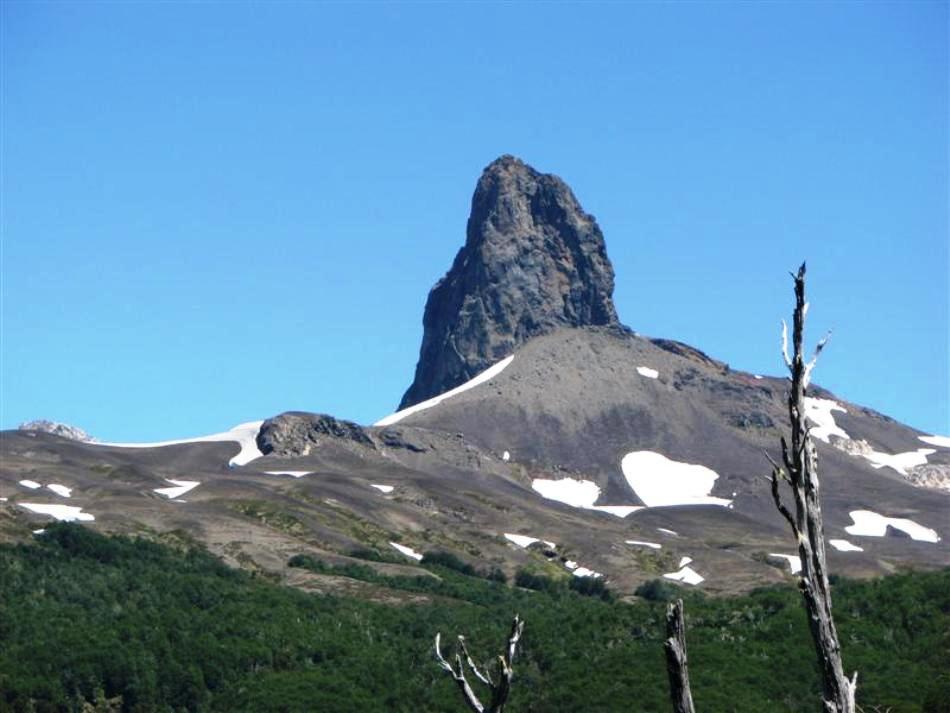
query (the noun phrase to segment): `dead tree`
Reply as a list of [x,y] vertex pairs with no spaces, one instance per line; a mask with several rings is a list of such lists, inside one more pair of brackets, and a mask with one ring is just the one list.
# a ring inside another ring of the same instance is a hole
[[[464,637],[459,635],[454,668],[443,656],[440,649],[440,634],[436,633],[434,650],[437,662],[455,681],[468,707],[476,713],[502,713],[510,693],[513,674],[513,662],[524,627],[524,623],[516,614],[514,618],[503,655],[498,656],[499,667],[497,684],[493,679],[488,669],[480,670],[468,652]],[[475,677],[491,691],[490,703],[487,707],[482,704],[466,678],[462,658]]]
[[[806,421],[805,392],[818,357],[827,340],[827,336],[818,343],[812,359],[806,363],[803,356],[803,336],[808,304],[805,298],[805,266],[804,262],[794,277],[795,305],[792,337],[793,355],[789,358],[787,325],[783,322],[783,357],[791,376],[791,386],[786,398],[791,427],[791,443],[781,438],[782,466],[772,459],[771,492],[776,507],[789,524],[796,539],[801,564],[799,586],[802,593],[821,670],[825,713],[854,713],[857,672],[850,681],[844,674],[839,641],[832,615],[832,603],[826,563],[824,532],[819,495],[818,458]],[[783,502],[779,487],[782,482],[787,483],[794,498],[794,513]]]
[[667,669],[670,686],[670,694],[674,713],[695,713],[691,693],[688,673],[683,608],[682,599],[669,604],[666,615],[666,622],[667,638],[664,644],[667,662]]

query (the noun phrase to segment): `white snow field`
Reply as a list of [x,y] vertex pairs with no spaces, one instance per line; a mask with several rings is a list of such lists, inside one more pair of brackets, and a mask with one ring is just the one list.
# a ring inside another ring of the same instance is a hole
[[834,418],[833,411],[840,411],[847,414],[847,409],[841,407],[835,400],[809,397],[805,397],[805,416],[814,423],[816,427],[810,428],[811,436],[830,444],[830,436],[834,435],[844,439],[850,439],[849,435],[837,425]]
[[624,540],[625,544],[637,546],[641,546],[659,550],[658,549],[663,548],[661,544],[643,541],[631,540]]
[[793,555],[777,553],[769,553],[768,557],[772,557],[786,560],[788,562],[792,574],[797,574],[801,569],[801,561],[798,555]]
[[687,584],[694,585],[700,585],[705,579],[689,566],[683,566],[678,571],[670,573],[666,573],[662,575],[665,578],[676,581],[681,581]]
[[98,443],[93,445],[128,448],[153,448],[192,443],[209,442],[224,442],[233,441],[240,445],[240,452],[228,461],[229,466],[244,465],[263,456],[257,445],[256,439],[263,421],[254,421],[240,424],[225,432],[187,439],[147,443]]
[[412,414],[434,407],[443,401],[466,391],[490,380],[501,373],[514,359],[514,355],[511,355],[478,374],[470,380],[448,391],[385,417],[372,425],[377,426],[385,426],[393,424]]
[[656,379],[658,378],[658,371],[649,367],[643,366],[638,366],[636,369],[639,374],[647,378]]
[[58,520],[67,522],[74,521],[91,521],[96,520],[92,514],[83,512],[81,507],[53,504],[18,503],[19,505],[36,513],[49,515]]
[[919,440],[929,444],[944,448],[950,448],[950,436],[932,435],[930,436],[918,436]]
[[272,475],[286,475],[291,476],[295,478],[300,478],[313,473],[316,471],[313,471],[283,470],[285,471],[264,471],[265,474]]
[[731,500],[708,495],[719,476],[716,472],[704,466],[675,461],[667,458],[661,454],[650,451],[634,451],[624,456],[621,462],[621,469],[629,485],[647,507],[701,504],[725,506],[731,505]]
[[915,540],[933,543],[938,543],[940,539],[935,530],[923,526],[909,519],[886,517],[869,510],[858,510],[849,512],[854,524],[844,528],[851,535],[885,537],[887,525],[904,532]]
[[175,487],[170,487],[154,489],[155,492],[170,499],[176,499],[201,484],[197,481],[186,481],[182,480],[166,479],[168,483],[172,483]]
[[394,548],[404,555],[420,562],[424,556],[411,548],[394,542],[388,543]]
[[850,541],[842,539],[830,539],[829,544],[837,550],[844,552],[854,551],[863,553],[864,549],[851,543]]
[[532,488],[544,498],[557,501],[581,509],[601,511],[622,518],[639,509],[644,509],[640,506],[606,505],[597,506],[593,504],[599,498],[601,490],[597,484],[591,481],[569,478],[563,478],[558,480],[536,479],[532,480]]
[[385,494],[391,493],[394,489],[394,486],[378,484],[371,484],[371,487],[376,489]]
[[40,483],[30,480],[22,480],[18,482],[20,485],[29,489],[38,489],[42,487]]
[[71,497],[71,489],[63,485],[53,483],[55,484],[48,484],[47,488],[62,497],[68,498]]

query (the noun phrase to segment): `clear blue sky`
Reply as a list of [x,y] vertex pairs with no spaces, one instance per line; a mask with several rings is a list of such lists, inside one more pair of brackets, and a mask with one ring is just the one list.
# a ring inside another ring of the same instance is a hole
[[22,2],[2,2],[2,428],[40,416],[79,425],[101,439],[158,439],[202,434],[291,409],[321,411],[366,423],[390,413],[411,380],[420,341],[424,299],[462,244],[471,195],[482,168],[502,153],[514,153],[541,170],[561,175],[600,222],[617,275],[616,303],[623,322],[645,334],[686,341],[742,370],[779,374],[778,322],[791,308],[790,270],[806,257],[810,267],[812,337],[833,326],[836,332],[815,379],[839,394],[930,432],[948,433],[948,4],[938,3],[417,4]]

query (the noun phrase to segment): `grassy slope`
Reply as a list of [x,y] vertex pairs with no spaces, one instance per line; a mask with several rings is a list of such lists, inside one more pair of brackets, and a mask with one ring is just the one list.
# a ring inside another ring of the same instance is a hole
[[[425,606],[389,606],[302,593],[228,569],[200,550],[178,551],[149,542],[104,537],[75,526],[51,526],[36,545],[0,548],[0,710],[80,710],[82,700],[121,695],[124,710],[393,711],[462,710],[454,687],[432,662],[430,648],[434,632],[467,634],[472,650],[483,656],[497,652],[513,613],[519,612],[528,623],[509,711],[668,711],[662,647],[662,603],[609,603],[571,593],[526,592],[438,568],[451,596]],[[804,614],[796,590],[783,586],[723,600],[688,596],[687,609],[694,696],[702,711],[816,710],[818,681]],[[860,669],[859,703],[893,707],[893,711],[947,711],[950,686],[950,571],[901,575],[870,582],[839,582],[834,601],[848,669]]]

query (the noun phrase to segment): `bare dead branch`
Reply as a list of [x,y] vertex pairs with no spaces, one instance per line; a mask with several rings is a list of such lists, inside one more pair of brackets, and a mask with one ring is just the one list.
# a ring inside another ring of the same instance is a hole
[[[435,655],[438,665],[449,674],[457,684],[465,702],[471,710],[477,713],[502,713],[510,693],[513,674],[513,662],[524,627],[524,621],[516,615],[502,656],[498,656],[500,675],[498,683],[494,683],[487,670],[481,671],[468,651],[464,636],[458,636],[454,667],[444,658],[440,649],[440,632],[435,635]],[[466,679],[463,664],[463,654],[465,663],[477,679],[490,690],[491,695],[490,704],[486,708],[480,701]]]
[[691,693],[688,672],[683,603],[680,599],[668,605],[666,617],[667,638],[664,643],[667,661],[667,669],[670,686],[670,695],[674,713],[695,713]]
[[[771,493],[777,509],[790,526],[797,542],[801,567],[799,584],[809,616],[809,622],[821,670],[824,710],[828,713],[855,713],[856,672],[850,681],[844,674],[838,637],[832,614],[831,595],[826,563],[823,525],[819,494],[818,458],[805,413],[805,394],[819,355],[830,337],[830,333],[817,344],[812,360],[805,364],[803,356],[804,327],[809,305],[805,298],[805,280],[806,266],[804,262],[793,277],[796,304],[793,316],[792,355],[788,354],[788,327],[783,320],[782,341],[782,357],[791,374],[791,385],[786,399],[791,429],[790,442],[781,439],[783,470],[772,458]],[[788,482],[794,501],[794,514],[782,501],[778,483],[783,479]]]

